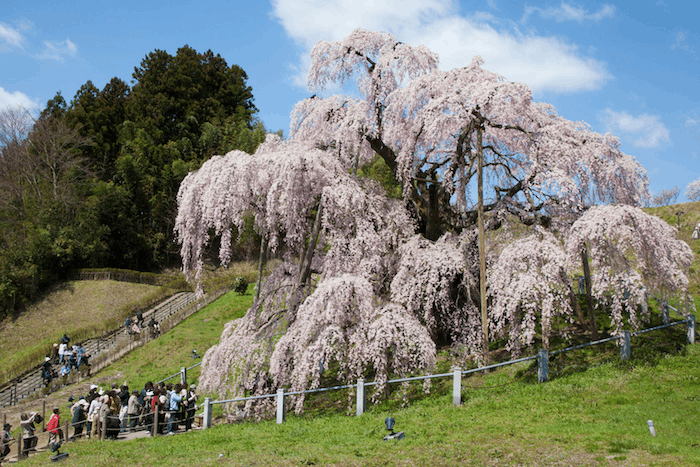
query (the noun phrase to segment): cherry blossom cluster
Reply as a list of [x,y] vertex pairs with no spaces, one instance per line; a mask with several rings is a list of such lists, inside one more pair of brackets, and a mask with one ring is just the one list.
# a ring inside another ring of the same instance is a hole
[[686,188],[686,195],[689,200],[694,201],[700,201],[700,178],[688,184]]
[[592,278],[592,293],[599,306],[609,305],[613,331],[617,334],[626,323],[637,330],[640,323],[639,309],[644,315],[648,312],[646,304],[651,297],[668,298],[677,297],[686,308],[695,309],[688,294],[688,279],[685,273],[693,262],[693,254],[688,244],[676,238],[677,230],[657,217],[647,214],[638,207],[623,205],[603,205],[592,207],[573,224],[567,236],[566,247],[569,265],[572,270],[578,271],[581,260],[581,252],[586,249],[590,258]]
[[[317,387],[329,376],[347,383],[370,373],[378,382],[376,401],[390,376],[429,371],[434,366],[437,345],[455,345],[474,355],[481,347],[480,289],[475,207],[469,196],[475,189],[477,158],[482,155],[486,172],[488,247],[487,268],[488,326],[492,334],[506,337],[512,353],[539,342],[548,348],[550,336],[573,321],[571,275],[580,272],[582,258],[590,258],[593,294],[599,306],[609,310],[615,333],[628,324],[635,329],[649,315],[645,305],[650,294],[680,298],[689,310],[686,271],[693,260],[689,247],[676,239],[675,229],[635,207],[648,198],[646,173],[633,157],[623,153],[616,137],[596,133],[585,123],[567,121],[548,104],[534,102],[530,88],[483,69],[479,56],[466,67],[448,71],[438,70],[438,57],[427,49],[401,43],[389,34],[357,30],[341,41],[320,43],[313,49],[309,85],[319,91],[330,85],[357,85],[355,96],[312,97],[297,104],[293,112],[290,137],[284,141],[272,135],[252,155],[237,151],[214,157],[184,179],[180,188],[175,230],[179,238],[184,272],[195,284],[200,282],[204,250],[213,235],[221,238],[219,257],[224,265],[231,259],[231,245],[252,215],[255,231],[266,239],[271,254],[283,260],[262,283],[259,297],[244,317],[226,325],[220,341],[203,358],[201,388],[226,397],[273,393],[279,386],[298,391]],[[403,190],[403,200],[390,199],[377,182],[357,176],[357,168],[379,155]],[[273,407],[271,401],[246,403],[246,415],[263,416]],[[296,410],[302,410],[303,396],[296,398]]]

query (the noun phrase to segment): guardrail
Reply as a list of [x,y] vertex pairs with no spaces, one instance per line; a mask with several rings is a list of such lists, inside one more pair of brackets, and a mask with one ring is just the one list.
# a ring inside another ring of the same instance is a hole
[[[695,343],[695,316],[691,314],[684,320],[666,324],[634,332],[624,331],[621,336],[616,336],[566,348],[550,352],[546,349],[540,349],[537,355],[530,356],[490,365],[473,369],[463,370],[459,367],[453,368],[451,372],[447,373],[418,376],[388,380],[385,384],[397,383],[447,377],[453,377],[453,388],[452,395],[454,405],[461,405],[461,384],[463,376],[478,372],[532,360],[538,360],[538,382],[542,383],[547,382],[549,378],[548,365],[549,357],[559,354],[607,342],[622,340],[620,348],[620,360],[626,360],[630,358],[630,338],[649,332],[683,324],[687,325],[687,341],[690,345]],[[222,400],[214,400],[208,396],[204,401],[203,428],[206,429],[212,427],[212,410],[214,405],[249,401],[254,400],[276,398],[276,420],[279,425],[284,422],[286,412],[285,397],[290,396],[336,390],[356,388],[356,415],[361,416],[365,410],[365,388],[379,384],[377,381],[366,382],[361,377],[355,384],[351,384],[300,391],[293,391],[287,392],[282,388],[275,393]]]

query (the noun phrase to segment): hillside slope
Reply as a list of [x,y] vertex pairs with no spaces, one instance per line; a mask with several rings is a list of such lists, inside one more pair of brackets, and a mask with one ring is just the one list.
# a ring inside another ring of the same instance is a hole
[[37,358],[51,351],[52,343],[58,343],[64,332],[75,341],[113,329],[121,320],[118,313],[129,306],[138,304],[159,291],[160,287],[142,284],[112,281],[71,281],[58,286],[41,301],[31,306],[17,317],[8,317],[0,322],[0,381],[4,381],[31,366],[38,364]]

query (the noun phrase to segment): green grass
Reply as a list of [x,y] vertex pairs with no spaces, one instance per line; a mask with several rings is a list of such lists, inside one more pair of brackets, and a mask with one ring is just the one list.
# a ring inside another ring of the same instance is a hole
[[[696,308],[700,306],[700,239],[692,239],[692,233],[695,227],[700,221],[700,202],[690,202],[667,206],[643,209],[648,213],[655,215],[659,217],[671,225],[678,228],[680,226],[678,238],[688,243],[694,254],[694,260],[688,278],[690,282],[689,291],[695,298]],[[679,218],[676,213],[682,213]]]
[[135,307],[153,302],[156,298],[161,297],[161,288],[155,286],[112,281],[72,281],[55,288],[45,299],[30,307],[17,317],[7,317],[0,321],[0,382],[20,374],[43,361],[43,357],[51,351],[53,342],[57,344],[65,331],[75,342],[90,337],[98,336],[122,324],[125,316]]
[[[196,349],[199,355],[204,355],[205,351],[218,342],[225,324],[244,315],[253,300],[253,285],[250,284],[246,295],[240,295],[234,292],[229,292],[216,301],[189,317],[163,336],[136,349],[97,375],[102,380],[110,380],[121,385],[125,381],[132,388],[142,388],[147,381],[155,382],[179,372],[181,367],[189,367],[200,361],[191,357],[192,350]],[[199,366],[187,372],[189,382],[195,382],[199,375]]]
[[[611,362],[591,367],[581,372],[555,377],[549,382],[540,384],[516,378],[518,374],[533,370],[526,364],[464,379],[462,406],[451,405],[450,381],[437,384],[431,395],[414,399],[404,410],[387,403],[371,407],[362,417],[346,416],[343,410],[328,410],[325,415],[288,416],[284,424],[278,426],[274,421],[219,425],[207,431],[126,442],[82,442],[65,445],[64,451],[71,453],[66,466],[157,465],[183,466],[194,465],[370,465],[419,465],[442,466],[465,465],[696,465],[700,462],[700,426],[697,422],[696,409],[700,391],[700,345],[650,363],[639,357],[626,364]],[[384,443],[384,419],[387,415],[396,418],[396,430],[406,431],[406,439]],[[43,465],[48,461],[46,453],[29,459],[25,465]],[[657,436],[650,436],[647,425],[649,419],[654,420]],[[346,393],[337,393],[345,401]]]
[[[57,344],[65,331],[74,342],[103,335],[121,327],[126,317],[135,314],[138,309],[144,311],[177,292],[190,289],[180,272],[155,275],[154,281],[160,279],[165,285],[157,286],[108,280],[88,281],[71,281],[56,286],[42,299],[17,316],[10,316],[0,319],[0,383],[13,378],[40,364],[46,354],[51,352],[53,342]],[[241,276],[251,283],[255,282],[256,270],[255,264],[242,262],[231,264],[229,268],[207,269],[204,275],[204,291],[212,291],[230,287],[236,277]],[[213,339],[218,339],[220,330],[214,333]]]
[[[370,408],[361,418],[345,415],[355,411],[343,390],[308,396],[304,415],[290,415],[282,426],[270,421],[218,425],[207,431],[125,442],[78,442],[64,446],[70,457],[65,466],[156,465],[432,465],[650,465],[667,466],[700,465],[700,427],[696,416],[700,390],[700,345],[685,347],[685,327],[678,326],[632,338],[632,361],[620,362],[618,346],[606,344],[561,354],[550,360],[550,382],[536,383],[536,368],[531,364],[521,364],[463,380],[462,406],[451,405],[451,379],[434,380],[430,395],[423,394],[420,383],[412,383],[406,391],[394,386],[384,401]],[[132,387],[141,387],[145,381],[164,378],[197,361],[188,357],[194,347],[201,354],[218,340],[223,324],[245,313],[252,297],[230,294],[197,313],[157,341],[139,349],[96,376],[103,382],[126,382]],[[680,237],[689,242],[696,256],[690,279],[696,303],[700,294],[700,241],[689,240],[691,231],[700,218],[700,203],[686,203]],[[383,442],[383,419],[389,415],[397,419],[396,429],[406,431],[407,438],[401,441]],[[649,210],[675,225],[676,206]],[[44,464],[49,461],[46,452],[24,461],[27,466]],[[446,371],[451,363],[446,350],[440,356],[438,372]],[[646,421],[654,420],[657,436],[650,436]],[[197,379],[199,370],[189,373],[189,381]],[[601,313],[598,318],[600,326],[606,325]],[[652,323],[643,327],[659,324],[657,315]]]

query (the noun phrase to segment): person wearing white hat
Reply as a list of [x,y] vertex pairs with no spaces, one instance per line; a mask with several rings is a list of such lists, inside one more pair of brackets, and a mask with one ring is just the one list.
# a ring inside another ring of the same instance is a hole
[[89,439],[95,434],[93,428],[94,427],[96,428],[97,424],[94,422],[98,415],[100,407],[102,404],[100,396],[95,396],[90,404],[87,415],[87,425],[86,434]]
[[71,422],[74,429],[74,434],[71,440],[77,439],[81,437],[86,424],[87,412],[89,409],[89,405],[85,399],[82,395],[79,400],[71,407],[71,411],[72,417]]
[[50,389],[50,385],[53,378],[53,368],[50,357],[47,356],[44,361],[42,365],[42,376],[43,382],[48,391]]

